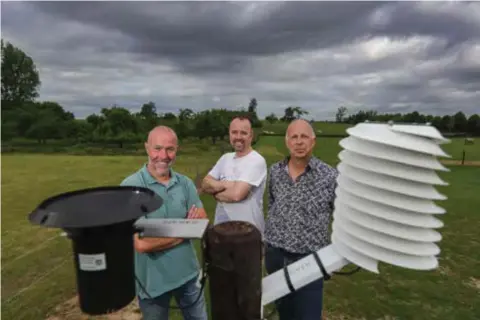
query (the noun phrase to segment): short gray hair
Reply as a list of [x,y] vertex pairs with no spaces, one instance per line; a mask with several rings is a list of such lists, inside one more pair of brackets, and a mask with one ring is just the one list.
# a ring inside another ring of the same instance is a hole
[[291,122],[290,123],[287,128],[285,135],[285,138],[288,139],[288,128],[293,124],[296,122],[301,121],[307,123],[310,129],[311,129],[313,139],[314,138],[316,138],[316,135],[315,130],[311,123],[308,120],[300,118],[298,119],[296,119]]

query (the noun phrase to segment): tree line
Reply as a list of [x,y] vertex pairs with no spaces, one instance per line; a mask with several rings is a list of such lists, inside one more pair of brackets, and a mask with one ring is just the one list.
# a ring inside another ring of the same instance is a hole
[[2,110],[2,140],[6,141],[16,138],[24,138],[36,140],[43,145],[49,140],[67,139],[77,144],[82,143],[117,144],[122,148],[124,144],[145,141],[147,134],[154,126],[162,124],[170,126],[175,129],[179,138],[196,137],[200,139],[210,138],[214,144],[218,139],[224,139],[228,134],[228,124],[233,117],[238,115],[247,116],[251,119],[255,127],[262,126],[252,105],[248,109],[254,111],[242,110],[211,109],[196,113],[189,109],[181,109],[178,115],[171,113],[157,114],[155,103],[151,102],[143,104],[140,112],[132,112],[126,108],[115,106],[108,108],[102,108],[100,114],[92,114],[84,119],[76,119],[71,112],[67,112],[57,102],[27,102],[13,108]]
[[422,124],[429,123],[443,133],[449,135],[459,135],[480,136],[480,118],[479,114],[473,114],[468,117],[462,112],[457,112],[451,115],[436,116],[423,114],[416,111],[404,114],[398,113],[379,113],[373,110],[361,110],[350,115],[348,115],[348,109],[343,106],[337,109],[336,118],[336,123],[345,123],[354,125],[358,123],[366,121],[383,122],[393,121],[395,123],[417,123]]

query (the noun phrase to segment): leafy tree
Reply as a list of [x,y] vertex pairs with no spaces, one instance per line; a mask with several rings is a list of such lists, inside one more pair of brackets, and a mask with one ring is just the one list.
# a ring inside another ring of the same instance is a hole
[[438,116],[436,116],[431,120],[431,124],[436,128],[441,131],[445,130],[442,127],[442,117]]
[[[6,134],[6,139],[17,137],[27,137],[35,139],[42,143],[46,143],[46,139],[61,139],[69,128],[68,123],[74,120],[74,115],[70,112],[66,112],[58,103],[45,101],[40,103],[28,102],[19,105],[14,109],[2,110],[2,123],[6,125],[1,132]],[[45,133],[47,129],[44,128],[50,125],[50,121],[54,121],[56,126],[54,135],[52,130],[48,128],[49,134]],[[41,136],[38,140],[34,136],[35,132],[41,132]]]
[[216,141],[219,139],[223,140],[228,134],[228,130],[229,124],[231,120],[236,114],[228,111],[224,109],[211,109],[199,113],[196,120],[195,127],[195,134],[201,139],[209,137],[212,141],[212,144],[216,144]]
[[157,118],[157,112],[155,104],[156,103],[150,102],[143,104],[139,115],[145,119]]
[[92,114],[88,116],[87,115],[86,122],[90,124],[95,128],[99,127],[105,120],[105,118],[100,116],[96,114]]
[[462,112],[458,112],[453,116],[454,122],[454,130],[457,132],[466,132],[467,130],[467,119],[464,113]]
[[37,90],[41,83],[38,71],[34,62],[31,57],[26,54],[21,50],[8,42],[5,45],[2,38],[1,43],[1,75],[1,97],[3,109],[19,105],[25,102],[33,102],[39,95]]
[[339,123],[343,122],[347,112],[347,108],[343,106],[342,106],[337,109],[336,118],[336,122]]
[[103,120],[100,121],[100,125],[96,129],[95,136],[106,142],[113,142],[118,144],[121,149],[124,143],[136,141],[138,137],[138,125],[130,111],[124,108],[114,106],[110,109],[104,108],[101,111]]
[[303,115],[308,115],[309,113],[309,112],[305,110],[298,106],[296,106],[293,108],[294,114],[295,114],[297,119],[301,117]]
[[37,105],[38,109],[43,110],[48,110],[52,112],[53,116],[59,119],[59,120],[66,121],[74,120],[74,116],[73,113],[65,111],[63,107],[57,103],[55,102],[48,101],[44,101],[44,102],[37,103]]
[[136,121],[140,132],[147,132],[156,126],[159,122],[159,118],[157,114],[157,110],[155,104],[151,101],[143,105],[140,112],[134,115]]
[[364,122],[368,120],[372,121],[377,120],[377,115],[378,117],[377,111],[371,110],[361,110],[354,114],[353,114],[345,119],[345,122],[352,124],[355,124],[359,123]]
[[188,109],[180,109],[179,116],[178,115],[179,121],[184,121],[192,119],[194,117],[194,113],[191,109],[187,108]]
[[1,119],[1,138],[2,142],[7,141],[9,141],[13,138],[17,136],[16,128],[17,124],[12,118],[6,117],[5,116],[5,112],[3,112],[3,116]]
[[285,122],[290,122],[294,120],[295,118],[293,107],[287,107],[284,111],[284,116],[280,119]]
[[[258,128],[262,127],[262,123],[258,117],[257,112],[257,102],[256,98],[252,98],[249,103],[248,109],[247,110],[247,114],[252,123],[252,127],[254,128]],[[243,112],[243,110],[240,111]]]
[[95,129],[92,124],[83,119],[73,119],[75,120],[65,122],[65,137],[73,139],[79,143],[91,142],[93,140],[92,133]]
[[442,117],[442,122],[441,120],[442,126],[442,128],[447,131],[452,132],[452,131],[454,127],[454,119],[453,117],[449,115],[446,115]]
[[179,140],[181,140],[189,136],[190,134],[191,129],[189,127],[187,122],[185,121],[179,121],[174,125],[174,129],[176,133]]
[[470,116],[467,122],[467,132],[473,135],[480,135],[480,116],[477,114],[475,114]]
[[62,128],[63,129],[62,123],[62,119],[55,113],[53,109],[43,108],[38,108],[35,113],[35,120],[25,133],[26,138],[36,139],[40,144],[46,144],[47,139],[61,139],[63,136]]
[[36,114],[37,109],[35,103],[25,103],[12,110],[8,110],[4,112],[2,110],[2,117],[8,118],[15,122],[16,132],[17,136],[21,137],[25,137],[28,130],[35,122],[39,120]]
[[249,113],[256,114],[257,102],[256,98],[252,98],[250,101],[249,105],[248,110]]
[[305,110],[298,106],[290,106],[285,109],[285,111],[284,116],[280,119],[285,122],[290,122],[301,117],[302,115],[306,115],[309,114],[308,111]]
[[265,120],[272,124],[276,122],[277,120],[278,122],[278,119],[274,113],[272,113],[266,117]]
[[175,114],[170,112],[166,113],[161,117],[161,118],[168,121],[176,120],[177,118]]

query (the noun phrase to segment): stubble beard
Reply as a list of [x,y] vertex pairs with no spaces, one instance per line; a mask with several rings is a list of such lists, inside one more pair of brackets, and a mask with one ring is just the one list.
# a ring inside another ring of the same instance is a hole
[[169,175],[171,166],[172,166],[173,162],[173,160],[169,161],[168,163],[163,161],[151,161],[150,159],[149,164],[150,162],[150,168],[153,169],[153,170],[157,176],[162,177],[166,177]]

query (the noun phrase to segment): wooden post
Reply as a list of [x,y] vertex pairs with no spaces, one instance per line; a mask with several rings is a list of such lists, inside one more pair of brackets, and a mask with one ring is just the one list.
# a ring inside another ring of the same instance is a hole
[[209,280],[211,311],[211,320],[261,320],[262,247],[262,241],[260,232],[254,225],[241,221],[230,221],[208,228],[206,236],[206,256],[208,263],[207,271]]

